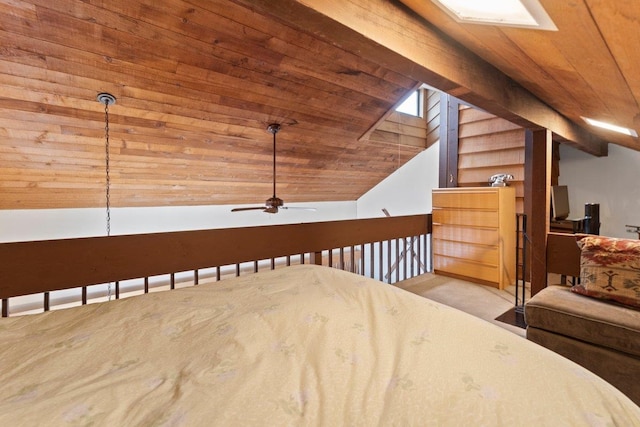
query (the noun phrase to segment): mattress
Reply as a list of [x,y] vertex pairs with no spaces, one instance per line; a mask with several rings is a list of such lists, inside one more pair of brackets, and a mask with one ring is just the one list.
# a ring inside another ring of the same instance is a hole
[[640,409],[614,387],[567,359],[494,325],[438,303],[371,279],[327,267],[301,265],[165,292],[29,316],[0,319],[0,425],[187,426],[277,425],[326,426],[421,425],[484,426],[640,425]]

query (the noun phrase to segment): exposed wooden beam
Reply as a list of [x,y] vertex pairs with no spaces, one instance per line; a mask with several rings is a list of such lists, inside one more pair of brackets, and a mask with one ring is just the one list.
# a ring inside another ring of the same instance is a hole
[[327,40],[352,52],[359,52],[362,56],[409,76],[526,128],[534,129],[548,129],[578,148],[593,155],[602,156],[607,155],[607,142],[568,120],[497,69],[447,37],[397,1],[374,0],[290,0],[275,2],[267,0],[234,0],[239,3],[246,4],[315,34],[322,34]]

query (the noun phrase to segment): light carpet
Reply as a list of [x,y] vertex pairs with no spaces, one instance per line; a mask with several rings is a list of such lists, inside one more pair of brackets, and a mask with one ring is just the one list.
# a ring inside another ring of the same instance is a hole
[[[515,286],[511,286],[503,290],[431,273],[428,273],[396,283],[397,286],[410,292],[423,296],[441,303],[458,309],[495,324],[523,337],[525,336],[525,329],[497,320],[496,318],[515,307]],[[525,289],[525,297],[529,298],[529,289]]]

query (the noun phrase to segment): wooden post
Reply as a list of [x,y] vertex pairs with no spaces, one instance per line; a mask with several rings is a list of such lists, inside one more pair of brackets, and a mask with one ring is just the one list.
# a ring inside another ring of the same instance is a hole
[[459,109],[459,101],[455,98],[449,95],[442,93],[440,101],[440,118],[439,173],[439,188],[446,188],[457,187],[458,181],[458,141]]
[[531,294],[534,295],[545,287],[547,282],[546,263],[546,242],[550,218],[550,196],[552,145],[552,135],[550,130],[525,130],[525,213],[527,217],[528,228],[527,232],[530,242],[529,263]]

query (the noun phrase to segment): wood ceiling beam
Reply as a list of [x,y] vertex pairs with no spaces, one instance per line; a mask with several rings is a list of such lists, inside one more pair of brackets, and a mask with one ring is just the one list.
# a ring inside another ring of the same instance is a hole
[[450,39],[408,9],[398,1],[375,0],[289,0],[274,2],[268,0],[233,0],[314,34],[320,34],[327,40],[351,52],[356,52],[368,59],[422,82],[526,128],[534,130],[549,129],[561,139],[586,152],[598,156],[607,156],[607,141],[589,132],[561,115],[493,66]]

